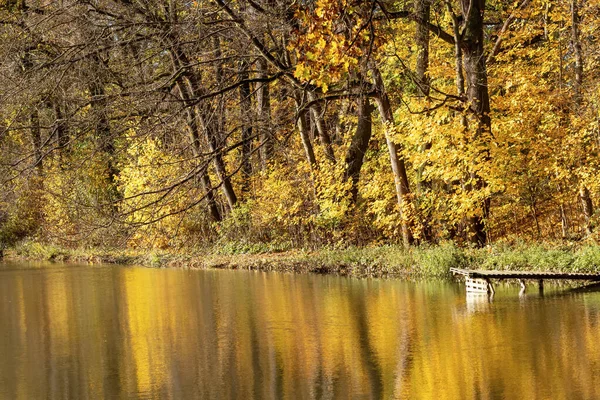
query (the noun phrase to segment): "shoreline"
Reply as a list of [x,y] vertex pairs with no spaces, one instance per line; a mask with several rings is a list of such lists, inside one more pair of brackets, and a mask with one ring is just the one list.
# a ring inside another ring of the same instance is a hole
[[129,266],[139,266],[151,268],[207,269],[228,270],[250,270],[270,272],[305,273],[325,274],[354,277],[393,277],[400,278],[417,277],[421,278],[434,276],[425,275],[416,266],[412,269],[401,269],[379,265],[367,265],[361,262],[327,261],[323,260],[323,252],[317,251],[292,250],[274,253],[246,254],[216,254],[212,253],[194,254],[167,252],[100,251],[96,250],[83,251],[79,250],[62,252],[55,256],[48,257],[29,254],[19,254],[12,249],[5,252],[4,261],[21,262],[25,261],[66,263],[107,264]]
[[370,247],[350,247],[342,249],[292,250],[277,252],[243,253],[221,253],[219,248],[207,249],[182,249],[177,251],[105,249],[71,249],[32,242],[26,242],[5,251],[5,261],[38,261],[101,264],[134,265],[157,268],[166,268],[250,270],[326,274],[357,277],[425,278],[439,278],[450,277],[449,268],[486,269],[525,271],[582,272],[600,273],[600,245],[592,243],[549,244],[537,243],[527,243],[496,245],[483,248],[463,248],[450,243],[443,243],[439,245],[406,249],[401,246],[389,245]]

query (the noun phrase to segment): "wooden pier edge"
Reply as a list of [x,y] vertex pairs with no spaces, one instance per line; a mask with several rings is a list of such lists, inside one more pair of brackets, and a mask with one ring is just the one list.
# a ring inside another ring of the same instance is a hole
[[537,280],[540,293],[543,293],[543,281],[548,279],[559,280],[584,280],[594,282],[600,282],[600,274],[590,273],[571,273],[544,271],[510,271],[488,270],[475,270],[456,268],[450,268],[450,272],[454,275],[463,276],[465,279],[467,293],[485,293],[494,294],[494,289],[491,280],[516,279],[521,283],[521,289],[523,293],[525,289],[525,280]]

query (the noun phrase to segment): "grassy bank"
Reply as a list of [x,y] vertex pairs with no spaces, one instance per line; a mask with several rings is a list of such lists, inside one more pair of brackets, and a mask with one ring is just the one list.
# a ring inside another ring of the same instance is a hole
[[483,249],[461,248],[449,243],[428,247],[416,247],[406,250],[399,246],[386,246],[337,249],[269,251],[261,247],[247,248],[236,246],[223,246],[219,248],[199,250],[190,249],[175,252],[161,251],[78,249],[68,249],[31,242],[25,242],[6,252],[7,259],[97,263],[109,263],[158,267],[245,269],[274,271],[332,273],[353,276],[390,276],[422,278],[447,276],[449,267],[510,270],[542,270],[578,272],[600,272],[600,246],[595,244],[537,244],[495,245]]

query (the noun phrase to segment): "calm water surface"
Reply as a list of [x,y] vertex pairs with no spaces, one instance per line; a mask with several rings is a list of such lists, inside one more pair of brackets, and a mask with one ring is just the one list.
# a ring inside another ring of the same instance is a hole
[[534,293],[519,298],[517,286],[503,287],[491,303],[484,298],[467,298],[462,287],[451,283],[415,283],[392,280],[361,280],[327,276],[229,271],[194,271],[98,266],[76,266],[27,264],[0,264],[0,399],[158,398],[163,399],[339,398],[468,399],[600,399],[600,293],[571,294],[548,291],[543,298]]

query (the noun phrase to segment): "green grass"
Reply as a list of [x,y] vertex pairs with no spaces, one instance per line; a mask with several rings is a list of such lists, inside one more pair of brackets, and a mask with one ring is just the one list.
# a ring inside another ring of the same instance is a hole
[[600,272],[600,246],[593,244],[587,244],[576,246],[571,246],[544,244],[527,244],[523,243],[512,247],[493,247],[487,252],[481,249],[477,255],[481,269],[519,270],[569,272]]

